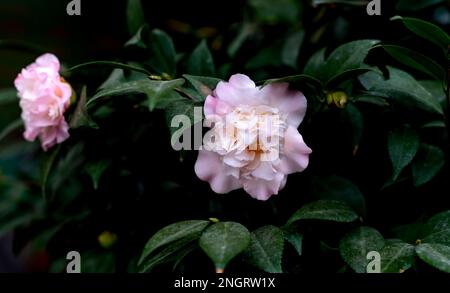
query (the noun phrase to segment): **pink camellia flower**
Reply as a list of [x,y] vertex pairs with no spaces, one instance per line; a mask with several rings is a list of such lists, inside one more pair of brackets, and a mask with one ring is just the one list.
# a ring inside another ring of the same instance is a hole
[[204,142],[195,165],[195,172],[200,179],[208,181],[213,191],[222,194],[237,189],[242,188],[253,197],[260,200],[267,200],[285,186],[288,174],[302,171],[308,166],[311,149],[306,145],[297,129],[305,116],[307,105],[306,97],[301,92],[289,90],[287,83],[278,83],[270,84],[264,87],[256,87],[255,83],[245,75],[237,74],[232,76],[228,82],[219,82],[212,95],[207,96],[204,106],[205,123],[212,128],[204,137]]
[[36,59],[36,61],[21,71],[15,80],[15,86],[18,91],[18,95],[20,99],[20,105],[22,109],[22,116],[25,126],[24,138],[29,141],[33,141],[39,136],[42,147],[45,151],[55,145],[64,142],[69,136],[68,131],[69,127],[64,117],[64,113],[69,106],[72,93],[72,87],[59,75],[60,63],[56,56],[49,54],[45,54]]

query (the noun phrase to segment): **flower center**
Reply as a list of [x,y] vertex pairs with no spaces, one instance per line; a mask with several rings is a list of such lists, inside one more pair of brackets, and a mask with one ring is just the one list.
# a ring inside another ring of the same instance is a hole
[[261,161],[273,161],[278,159],[285,131],[287,126],[284,117],[279,113],[278,109],[267,106],[252,106],[242,105],[237,107],[220,121],[216,122],[212,131],[214,135],[213,149],[218,153],[225,156],[229,154],[248,162],[256,160]]

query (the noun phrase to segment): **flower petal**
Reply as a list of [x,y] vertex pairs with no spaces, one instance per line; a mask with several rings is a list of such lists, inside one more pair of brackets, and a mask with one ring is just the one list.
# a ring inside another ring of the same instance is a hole
[[273,107],[278,108],[282,113],[287,114],[287,124],[297,128],[303,120],[306,113],[307,107],[307,101],[305,96],[301,92],[297,91],[289,90],[287,83],[274,83],[266,86],[261,89],[261,94],[266,97],[269,101],[269,105]]
[[198,156],[195,166],[195,173],[201,180],[209,182],[212,190],[217,193],[222,194],[227,193],[231,191],[242,187],[238,179],[233,176],[229,176],[230,173],[221,161],[220,156],[216,153],[204,150],[200,150]]
[[281,173],[277,173],[273,180],[269,181],[262,179],[247,179],[243,180],[243,186],[244,190],[254,198],[260,200],[264,201],[269,199],[272,195],[277,194],[280,189],[285,185],[286,175]]
[[230,77],[229,82],[231,85],[237,88],[255,88],[256,86],[254,82],[247,76],[243,74],[235,74]]
[[40,67],[50,68],[51,69],[57,73],[59,72],[60,68],[60,63],[58,59],[55,55],[48,53],[46,53],[36,59],[36,64]]
[[284,155],[281,160],[279,166],[278,164],[277,169],[286,174],[291,174],[297,172],[301,172],[307,168],[309,161],[309,155],[312,151],[304,142],[302,137],[298,130],[290,126],[287,130],[285,134],[284,149]]

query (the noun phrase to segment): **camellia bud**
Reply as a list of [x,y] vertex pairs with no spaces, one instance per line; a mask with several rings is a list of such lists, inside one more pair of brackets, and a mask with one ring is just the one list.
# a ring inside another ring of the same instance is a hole
[[98,241],[99,243],[102,247],[107,249],[111,247],[116,243],[117,239],[117,235],[109,231],[105,231],[98,236]]
[[327,104],[329,105],[333,104],[337,107],[342,109],[343,108],[344,108],[348,101],[348,97],[346,93],[342,91],[334,91],[332,92],[328,92],[327,95]]

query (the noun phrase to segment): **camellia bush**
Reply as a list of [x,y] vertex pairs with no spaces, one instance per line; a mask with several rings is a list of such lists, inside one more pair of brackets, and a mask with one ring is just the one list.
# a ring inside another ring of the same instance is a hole
[[[240,21],[224,28],[195,28],[185,23],[174,23],[174,34],[146,22],[147,3],[129,0],[125,11],[130,35],[121,55],[109,60],[93,60],[88,55],[82,64],[30,46],[19,47],[32,53],[32,61],[19,68],[10,88],[0,91],[0,114],[7,118],[9,109],[20,109],[20,116],[1,119],[0,142],[0,236],[8,236],[12,245],[10,254],[20,271],[66,272],[69,251],[81,255],[81,272],[265,272],[273,273],[330,272],[376,272],[391,273],[450,272],[449,136],[449,56],[450,37],[447,32],[450,14],[446,1],[393,1],[383,16],[368,16],[361,1],[284,1],[248,0],[238,13]],[[373,21],[382,24],[377,34],[368,26],[367,31],[356,26]],[[10,42],[0,42],[0,49],[11,48]],[[185,42],[197,44],[186,49]]]

